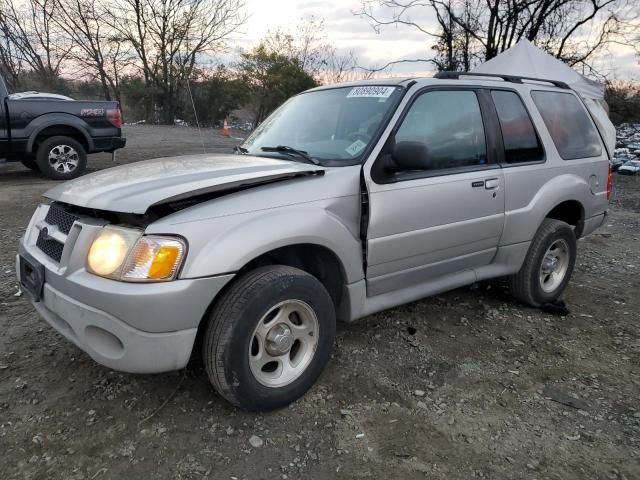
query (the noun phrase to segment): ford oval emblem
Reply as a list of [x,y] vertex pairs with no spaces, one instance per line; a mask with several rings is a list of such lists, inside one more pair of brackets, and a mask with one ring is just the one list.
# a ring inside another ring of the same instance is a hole
[[51,236],[50,238],[49,233],[47,226],[40,231],[40,235],[41,235],[43,240],[47,241],[51,240]]

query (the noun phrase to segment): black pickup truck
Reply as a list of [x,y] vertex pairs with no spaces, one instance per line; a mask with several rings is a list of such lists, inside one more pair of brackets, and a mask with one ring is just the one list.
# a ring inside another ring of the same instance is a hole
[[108,101],[76,101],[61,95],[38,93],[34,92],[9,95],[5,83],[0,75],[0,159],[4,158],[8,161],[20,161],[29,168],[40,172],[51,179],[66,180],[80,176],[86,168],[88,153],[105,152],[112,152],[126,145],[121,131],[122,117],[118,102]]

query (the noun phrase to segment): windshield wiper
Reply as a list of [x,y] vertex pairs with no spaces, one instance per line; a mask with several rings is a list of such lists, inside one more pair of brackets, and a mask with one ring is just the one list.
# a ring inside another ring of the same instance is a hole
[[319,161],[313,158],[305,151],[296,149],[289,146],[283,145],[279,145],[275,147],[261,147],[261,150],[267,152],[278,152],[287,154],[291,155],[295,155],[299,158],[303,159],[306,163],[310,163],[316,165],[320,165]]
[[237,145],[233,147],[233,151],[235,152],[239,152],[243,154],[247,154],[249,153],[248,149],[245,148],[240,145]]

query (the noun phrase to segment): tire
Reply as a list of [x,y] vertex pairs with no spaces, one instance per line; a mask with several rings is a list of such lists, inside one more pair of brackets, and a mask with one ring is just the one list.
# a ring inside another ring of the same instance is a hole
[[77,177],[83,174],[86,168],[87,160],[87,155],[83,146],[76,140],[70,137],[64,136],[55,136],[46,139],[41,142],[37,151],[36,160],[41,172],[47,177],[56,180],[69,180]]
[[20,158],[20,162],[27,168],[31,170],[36,172],[40,172],[40,169],[34,158],[25,156]]
[[[528,251],[527,256],[519,272],[509,278],[509,285],[512,295],[521,302],[533,307],[538,307],[544,304],[553,302],[561,296],[570,279],[575,263],[577,248],[576,238],[573,228],[566,223],[555,219],[546,218],[537,231]],[[549,253],[549,261],[544,262]],[[552,259],[557,256],[556,261]]]
[[[208,377],[217,392],[232,404],[246,410],[255,411],[266,411],[284,407],[302,396],[317,380],[330,358],[334,343],[336,323],[334,305],[324,286],[314,277],[301,270],[286,266],[266,266],[247,273],[239,279],[226,290],[211,312],[203,339],[203,359]],[[293,337],[278,336],[282,329],[289,329],[291,335],[299,335],[291,346],[289,352],[281,356],[268,349],[281,348],[278,352],[283,353]],[[284,370],[285,361],[287,365],[297,362],[298,370]],[[316,331],[311,334],[311,328],[304,330],[308,324],[312,326],[314,320],[310,313],[315,315]],[[280,360],[265,363],[261,370],[259,364],[271,358]],[[266,336],[274,341],[265,340],[261,332],[268,330]],[[296,312],[283,315],[285,309],[292,309]],[[259,325],[266,325],[263,330]]]

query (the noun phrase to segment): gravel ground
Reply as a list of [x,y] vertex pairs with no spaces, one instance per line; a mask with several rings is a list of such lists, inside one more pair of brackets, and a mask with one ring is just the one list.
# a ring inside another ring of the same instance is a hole
[[[510,298],[501,282],[482,283],[371,316],[353,324],[339,325],[334,356],[322,378],[303,399],[283,410],[267,414],[252,414],[235,410],[214,393],[198,363],[184,371],[159,375],[128,375],[102,368],[40,320],[24,295],[18,296],[13,270],[17,242],[43,192],[54,184],[16,164],[0,166],[0,393],[0,479],[93,479],[116,478],[243,479],[353,478],[444,479],[640,479],[640,178],[616,176],[615,195],[606,225],[594,235],[579,242],[577,269],[564,297],[571,314],[558,316],[521,306]],[[201,151],[227,151],[234,142],[209,129],[201,134],[186,127],[127,127],[128,147],[118,153],[117,163]],[[91,168],[106,168],[112,164],[108,154],[90,157]]]

